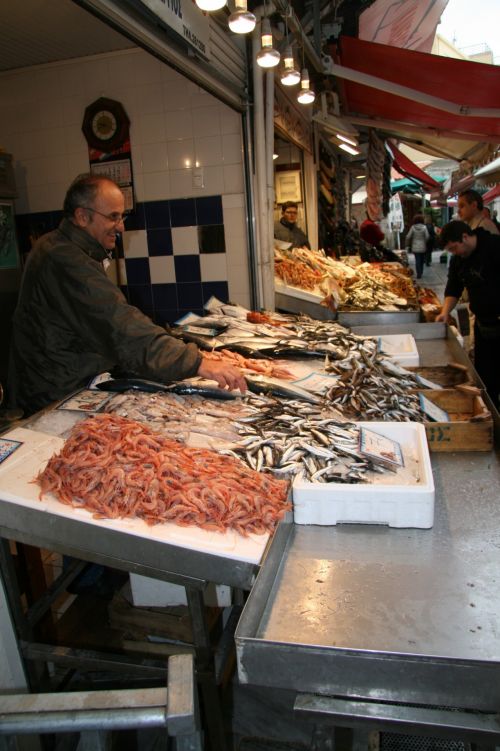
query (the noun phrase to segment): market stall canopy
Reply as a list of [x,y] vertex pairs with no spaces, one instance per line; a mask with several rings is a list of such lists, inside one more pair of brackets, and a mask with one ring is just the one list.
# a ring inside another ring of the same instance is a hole
[[479,181],[483,183],[490,183],[495,182],[500,180],[500,157],[479,168],[475,171],[474,176]]
[[393,159],[393,167],[403,176],[429,188],[435,189],[439,189],[440,186],[438,182],[420,168],[410,159],[397,148],[397,146],[390,141],[387,141],[386,146],[392,155]]
[[491,203],[494,199],[500,196],[500,184],[498,184],[495,186],[482,196],[483,202],[485,204]]
[[353,124],[372,127],[412,144],[418,144],[420,150],[432,154],[461,160],[466,158],[476,163],[485,157],[492,144],[500,144],[500,67],[428,54],[365,41],[352,37],[342,36],[336,49],[332,49],[335,59],[327,71],[343,81],[339,89],[343,104],[343,113]]

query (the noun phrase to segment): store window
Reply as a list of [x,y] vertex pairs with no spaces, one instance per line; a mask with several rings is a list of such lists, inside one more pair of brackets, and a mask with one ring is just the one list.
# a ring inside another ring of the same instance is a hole
[[275,204],[274,217],[275,223],[280,221],[282,204],[289,201],[297,202],[298,210],[296,224],[307,234],[306,204],[305,200],[303,154],[302,150],[292,143],[279,136],[275,135],[274,148],[274,174]]

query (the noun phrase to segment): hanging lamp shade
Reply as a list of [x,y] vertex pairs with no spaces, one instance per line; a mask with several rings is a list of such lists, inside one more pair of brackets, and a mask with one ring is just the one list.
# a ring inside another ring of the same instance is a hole
[[247,0],[236,0],[234,12],[228,17],[228,25],[231,31],[235,33],[242,34],[249,33],[255,28],[256,22],[256,16],[247,9]]
[[226,0],[195,0],[196,4],[201,10],[210,12],[218,10],[222,8],[226,5]]
[[300,71],[296,68],[292,49],[290,45],[285,48],[283,60],[283,67],[280,78],[282,84],[286,86],[292,86],[297,84],[300,82],[301,76]]
[[297,95],[297,101],[300,103],[305,105],[313,103],[315,99],[315,95],[314,91],[310,87],[310,83],[308,71],[305,67],[304,69],[303,67],[301,77],[301,87]]
[[259,66],[265,68],[271,68],[277,66],[280,60],[280,54],[277,50],[273,48],[273,41],[271,27],[269,19],[266,17],[262,19],[261,26],[261,49],[256,57],[256,61]]

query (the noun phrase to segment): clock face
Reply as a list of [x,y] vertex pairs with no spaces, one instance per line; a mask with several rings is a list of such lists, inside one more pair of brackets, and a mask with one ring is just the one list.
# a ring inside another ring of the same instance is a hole
[[113,113],[107,110],[101,110],[94,115],[91,122],[92,131],[97,138],[103,141],[106,141],[112,138],[116,133],[118,127],[116,118]]

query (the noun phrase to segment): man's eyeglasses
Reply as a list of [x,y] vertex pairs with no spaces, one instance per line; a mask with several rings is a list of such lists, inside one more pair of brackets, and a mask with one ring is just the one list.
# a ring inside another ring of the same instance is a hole
[[89,211],[99,214],[101,216],[107,219],[115,225],[125,222],[129,215],[128,213],[122,214],[115,212],[108,214],[106,214],[95,209],[90,207],[79,207]]

